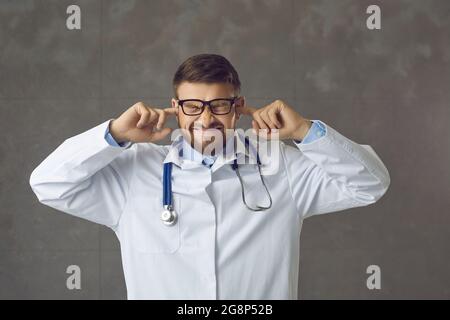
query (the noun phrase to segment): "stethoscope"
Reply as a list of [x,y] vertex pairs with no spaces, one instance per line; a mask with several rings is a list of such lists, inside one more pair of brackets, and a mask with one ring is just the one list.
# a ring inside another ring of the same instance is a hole
[[[171,162],[167,163],[164,163],[163,172],[163,211],[161,215],[161,220],[165,225],[170,226],[176,224],[178,216],[173,207],[172,194],[172,184],[171,180],[172,172],[172,163]],[[242,200],[246,207],[250,210],[256,212],[264,211],[270,209],[272,206],[272,199],[269,191],[266,185],[261,172],[261,163],[258,152],[256,152],[257,164],[261,182],[265,190],[269,200],[269,206],[262,206],[256,205],[256,208],[249,206],[246,201],[245,196],[244,184],[241,176],[239,171],[239,167],[236,158],[231,165],[232,169],[236,172],[241,186],[241,190]],[[247,136],[244,141],[247,151],[249,147],[249,141]]]

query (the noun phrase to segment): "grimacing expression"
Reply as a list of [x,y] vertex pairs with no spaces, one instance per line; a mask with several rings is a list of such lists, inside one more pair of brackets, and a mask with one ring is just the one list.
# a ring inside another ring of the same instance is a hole
[[[179,127],[183,129],[183,134],[193,147],[197,149],[201,146],[199,152],[203,152],[207,146],[209,150],[215,145],[219,146],[224,144],[226,139],[225,134],[225,129],[235,129],[236,123],[240,116],[239,109],[245,105],[245,97],[239,97],[231,109],[230,113],[223,115],[217,115],[212,113],[207,105],[201,115],[188,115],[184,114],[176,99],[172,97],[172,107],[178,108],[177,119]],[[221,98],[231,98],[235,96],[235,91],[232,85],[227,83],[194,83],[185,81],[180,84],[177,91],[179,100],[194,99],[198,99],[206,101]],[[215,141],[214,136],[217,136],[217,129],[222,133],[221,137],[223,137],[222,141]]]

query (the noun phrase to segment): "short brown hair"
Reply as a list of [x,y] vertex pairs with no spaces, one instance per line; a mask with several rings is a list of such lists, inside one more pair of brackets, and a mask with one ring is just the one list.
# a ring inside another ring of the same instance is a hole
[[217,54],[199,54],[190,57],[179,66],[173,78],[173,86],[175,97],[178,98],[177,89],[180,84],[185,81],[189,82],[208,83],[228,83],[232,85],[238,95],[241,89],[241,85],[238,74],[230,62],[224,57]]

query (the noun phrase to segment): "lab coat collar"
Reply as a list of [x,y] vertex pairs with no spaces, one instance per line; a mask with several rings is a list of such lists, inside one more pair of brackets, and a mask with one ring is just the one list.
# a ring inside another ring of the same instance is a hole
[[[226,164],[231,163],[236,159],[239,165],[256,163],[257,156],[256,153],[257,150],[256,143],[253,139],[249,138],[249,148],[245,149],[245,136],[242,129],[237,129],[231,137],[227,141],[225,149],[217,155],[217,157],[211,169],[213,172]],[[196,168],[202,166],[201,161],[195,161],[195,159],[183,159],[183,150],[184,138],[182,134],[175,137],[163,162],[166,163],[171,162],[183,169]],[[234,141],[234,147],[232,146]]]
[[179,135],[175,137],[171,145],[169,145],[169,150],[163,162],[164,163],[170,163],[170,162],[177,165],[178,166],[182,167],[182,160],[183,160],[181,156],[182,145],[183,141],[182,142],[183,137],[180,133]]
[[185,160],[191,160],[197,163],[201,163],[205,160],[209,163],[214,162],[217,157],[217,155],[211,156],[205,155],[201,153],[191,146],[189,142],[184,138],[182,140],[182,148],[180,154],[181,157]]
[[226,164],[230,164],[236,159],[239,165],[243,165],[255,163],[257,158],[256,151],[257,150],[255,141],[249,138],[249,148],[245,148],[245,137],[244,133],[242,129],[237,129],[234,133],[233,138],[227,140],[226,148],[225,152],[220,153],[214,164],[211,168],[213,172],[217,170],[221,167]]

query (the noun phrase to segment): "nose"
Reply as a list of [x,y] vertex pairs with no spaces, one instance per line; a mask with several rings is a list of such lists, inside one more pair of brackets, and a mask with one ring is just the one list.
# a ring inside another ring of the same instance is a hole
[[211,122],[212,118],[212,114],[208,106],[207,105],[197,121],[201,121],[202,126],[206,128],[208,128]]

